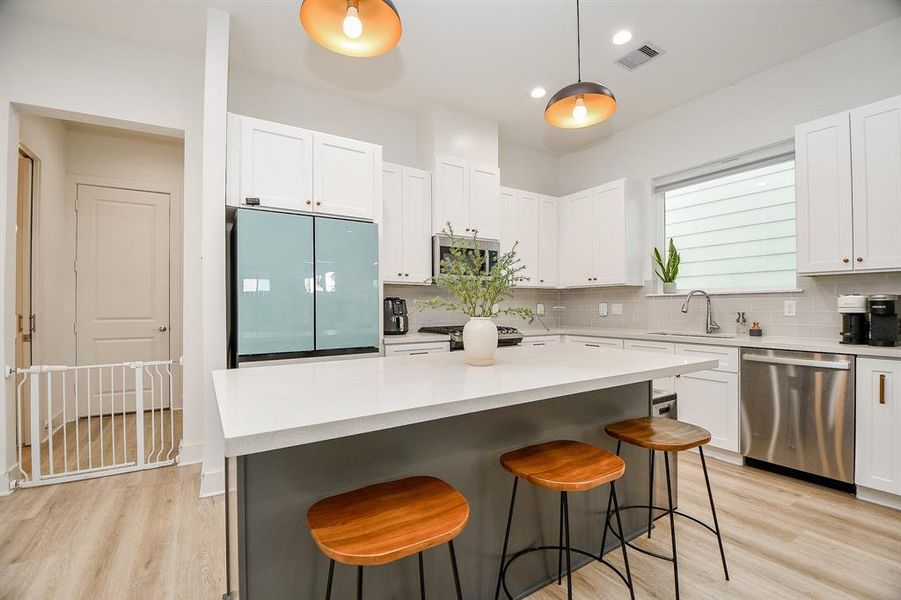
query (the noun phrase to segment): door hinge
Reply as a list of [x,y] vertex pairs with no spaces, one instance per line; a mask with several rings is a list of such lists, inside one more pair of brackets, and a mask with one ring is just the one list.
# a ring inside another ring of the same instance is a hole
[[77,322],[73,322],[73,333],[76,334],[77,334]]
[[29,317],[29,333],[34,333],[36,330],[36,315],[32,313]]
[[73,270],[76,274],[78,272],[77,269],[77,260],[76,260],[74,261],[73,262]]

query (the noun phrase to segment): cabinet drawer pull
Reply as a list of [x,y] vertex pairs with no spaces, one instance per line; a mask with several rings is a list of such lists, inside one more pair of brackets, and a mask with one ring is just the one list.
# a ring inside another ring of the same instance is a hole
[[429,351],[418,351],[414,352],[410,352],[409,354],[410,356],[417,355],[424,355],[429,354]]
[[600,344],[585,343],[584,345],[587,347],[592,347],[599,348],[601,347]]
[[885,374],[879,374],[879,403],[883,405],[885,404],[885,381],[886,377]]

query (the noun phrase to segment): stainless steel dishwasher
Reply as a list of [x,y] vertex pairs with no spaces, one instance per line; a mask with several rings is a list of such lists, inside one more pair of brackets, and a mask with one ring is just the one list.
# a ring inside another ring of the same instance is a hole
[[854,482],[854,357],[848,355],[759,349],[743,349],[742,354],[741,377],[741,453],[747,457],[846,483]]

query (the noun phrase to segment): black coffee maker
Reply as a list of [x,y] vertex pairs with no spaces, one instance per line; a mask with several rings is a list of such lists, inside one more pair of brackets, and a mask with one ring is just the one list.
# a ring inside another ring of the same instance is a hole
[[868,306],[870,318],[870,338],[869,345],[874,346],[896,346],[899,334],[899,319],[896,308],[897,296],[893,295],[873,295],[868,297]]
[[385,335],[399,335],[406,334],[409,329],[409,321],[406,302],[405,299],[397,297],[386,297],[384,300],[383,315]]

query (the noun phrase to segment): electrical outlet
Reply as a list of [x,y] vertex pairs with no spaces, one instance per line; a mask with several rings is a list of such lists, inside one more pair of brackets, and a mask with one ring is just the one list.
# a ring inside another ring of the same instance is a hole
[[537,302],[535,311],[537,315],[541,316],[545,315],[545,308],[543,303],[538,303]]
[[613,305],[612,303],[612,314],[615,315],[622,315],[623,313],[623,304],[618,303],[614,303]]
[[797,306],[796,301],[792,300],[784,301],[784,316],[789,317],[793,317],[797,316]]
[[598,312],[599,316],[604,317],[608,316],[608,307],[607,303],[599,303],[598,306]]

